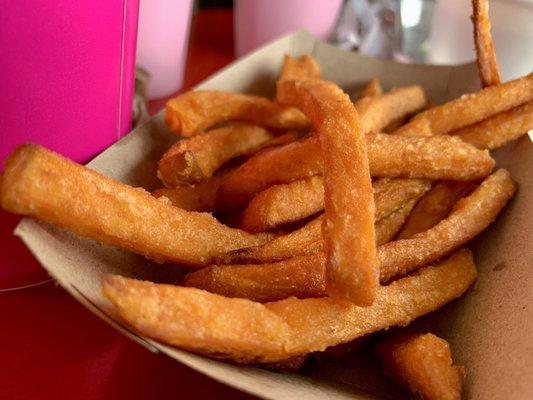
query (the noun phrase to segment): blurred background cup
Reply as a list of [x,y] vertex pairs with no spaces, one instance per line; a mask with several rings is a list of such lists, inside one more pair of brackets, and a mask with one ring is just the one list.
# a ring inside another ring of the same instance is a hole
[[189,0],[140,0],[139,22],[137,46],[137,65],[146,70],[150,76],[147,87],[147,95],[150,100],[164,97],[176,92],[182,86],[185,69],[193,1]]
[[138,0],[33,0],[2,2],[0,14],[0,121],[0,162],[18,145],[25,142],[36,142],[80,162],[86,162],[131,130],[132,97],[134,88],[135,50],[138,10]]
[[[490,0],[490,8],[491,30],[503,80],[509,80],[530,73],[533,65],[533,0]],[[472,28],[470,19],[471,11],[471,4],[462,0],[439,0],[435,8],[431,32],[429,37],[428,56],[428,62],[439,64],[456,64],[473,61],[475,57]]]
[[298,29],[305,29],[321,39],[327,39],[333,30],[342,1],[343,0],[234,0],[235,34],[235,47],[237,56],[241,56],[262,45],[278,37]]

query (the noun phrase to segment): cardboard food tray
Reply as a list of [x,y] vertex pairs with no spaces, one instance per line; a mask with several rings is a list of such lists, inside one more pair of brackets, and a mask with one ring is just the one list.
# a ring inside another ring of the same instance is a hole
[[[440,334],[451,342],[456,362],[467,367],[466,397],[474,399],[520,399],[533,398],[533,367],[532,275],[528,270],[533,257],[531,243],[533,220],[529,200],[532,187],[533,146],[527,136],[495,153],[499,165],[508,169],[520,186],[517,196],[506,208],[495,223],[473,243],[479,272],[479,280],[463,297],[416,323]],[[395,386],[376,372],[372,364],[358,359],[315,365],[298,373],[279,373],[251,367],[233,365],[199,356],[165,345],[135,333],[122,323],[100,292],[102,277],[108,273],[119,274],[162,282],[171,281],[184,272],[174,265],[159,265],[131,253],[106,246],[34,220],[24,218],[14,233],[21,238],[43,266],[57,282],[84,306],[127,336],[154,352],[161,352],[223,383],[267,399],[374,399],[403,397]],[[309,52],[317,58],[326,79],[336,81],[347,93],[354,93],[369,79],[378,76],[386,89],[401,85],[420,84],[425,88],[431,100],[438,103],[479,88],[477,72],[474,64],[451,67],[399,64],[370,58],[341,50],[317,40],[305,32],[299,31],[276,41],[235,62],[199,85],[196,89],[212,89],[272,96],[284,54],[301,55]],[[159,186],[156,177],[156,161],[176,138],[165,126],[162,112],[96,157],[88,166],[106,175],[132,185],[153,189]]]

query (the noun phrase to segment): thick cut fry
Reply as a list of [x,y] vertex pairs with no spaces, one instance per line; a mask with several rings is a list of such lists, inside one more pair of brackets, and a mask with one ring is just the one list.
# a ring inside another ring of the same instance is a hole
[[223,165],[231,159],[256,149],[273,138],[273,135],[263,128],[257,126],[240,124],[220,128],[179,141],[166,152],[158,163],[158,176],[165,186],[170,187],[199,183],[207,180]]
[[491,26],[489,16],[489,0],[472,0],[472,7],[473,9],[472,20],[474,31],[474,39],[477,57],[477,63],[480,79],[483,87],[500,84],[500,73],[494,48],[491,33]]
[[425,231],[433,227],[448,215],[457,201],[470,193],[475,187],[474,183],[466,182],[443,181],[435,184],[433,188],[421,198],[403,226],[397,238],[402,239],[411,237],[415,234]]
[[368,97],[375,96],[383,94],[383,89],[379,80],[377,77],[376,77],[371,80],[368,83],[361,91],[359,95],[359,98],[363,98]]
[[314,80],[305,81],[283,81],[278,84],[277,98],[281,104],[299,107],[312,122],[317,134],[323,160],[325,218],[322,227],[327,264],[326,273],[326,290],[330,296],[347,299],[359,305],[371,305],[379,284],[378,277],[374,222],[374,206],[366,145],[357,114],[349,97],[336,85],[330,82]]
[[[297,221],[310,216],[324,209],[324,199],[323,180],[321,176],[314,176],[304,180],[300,180],[285,184],[275,185],[256,195],[243,212],[243,229],[253,232],[261,232],[291,222]],[[419,179],[380,179],[373,186],[375,209],[375,219],[379,220],[399,207],[405,201],[427,191],[431,186],[428,181]]]
[[[480,179],[488,175],[494,166],[494,161],[487,151],[480,150],[458,138],[445,135],[436,137],[405,137],[382,134],[365,135],[369,160],[370,171],[373,177],[402,177],[459,180],[471,180]],[[323,163],[319,145],[315,136],[305,140],[293,143],[253,156],[238,168],[235,172],[220,188],[217,200],[222,210],[234,210],[243,207],[258,193],[275,184],[287,183],[323,173]]]
[[429,400],[461,400],[462,384],[465,374],[465,368],[461,366],[453,366],[452,356],[450,346],[446,340],[429,333],[402,333],[388,337],[377,344],[376,354],[382,365],[386,374],[402,385],[406,387],[418,398]]
[[376,225],[376,244],[381,245],[392,240],[400,230],[419,199],[415,198],[406,202],[403,206],[389,215],[379,221]]
[[190,265],[206,265],[216,256],[231,250],[265,242],[269,239],[268,235],[254,235],[222,225],[209,214],[187,212],[157,199],[141,188],[134,188],[108,178],[37,145],[25,145],[20,147],[7,159],[0,185],[0,202],[3,208],[11,212],[30,216],[70,230],[80,235],[89,237],[105,243],[118,246],[159,261],[172,261]]
[[321,79],[321,73],[319,65],[313,57],[309,55],[305,55],[297,59],[296,59],[289,55],[285,55],[283,64],[279,79],[279,81],[290,80]]
[[426,136],[446,134],[473,124],[533,100],[533,73],[524,77],[498,85],[487,87],[478,92],[464,95],[456,99],[439,106],[434,107],[418,114],[394,133],[407,136]]
[[194,185],[186,186],[179,186],[172,188],[163,188],[155,190],[152,194],[157,198],[165,197],[170,201],[172,205],[188,211],[209,212],[216,211],[216,200],[217,192],[221,184],[230,176],[234,169],[228,169],[206,181]]
[[194,288],[158,284],[115,276],[108,276],[103,285],[103,293],[124,320],[139,332],[152,338],[178,347],[219,358],[228,358],[240,362],[274,362],[310,352],[322,351],[328,347],[353,340],[365,334],[397,325],[405,325],[414,319],[438,308],[464,293],[476,278],[476,271],[471,252],[464,250],[437,265],[422,269],[418,274],[401,279],[388,286],[378,288],[376,299],[370,307],[359,307],[350,302],[328,298],[302,300],[293,298],[271,303],[262,304],[243,299],[231,299]]
[[245,122],[277,128],[294,129],[309,127],[309,121],[300,111],[294,108],[284,108],[266,98],[242,94],[214,91],[191,91],[180,95],[168,101],[166,105],[165,120],[172,131],[186,137],[193,136],[218,124],[231,121]]
[[478,123],[456,131],[451,133],[458,136],[463,140],[470,143],[479,148],[492,150],[501,147],[514,140],[533,129],[533,101],[513,109],[496,115]]
[[[517,187],[505,170],[500,170],[488,178],[471,194],[458,202],[448,217],[432,228],[407,239],[396,240],[378,247],[378,256],[380,263],[380,281],[384,283],[413,271],[448,254],[455,249],[463,245],[476,236],[494,220],[499,212],[513,195]],[[301,254],[310,254],[304,263],[280,261],[276,265],[276,278],[271,274],[271,270],[261,264],[248,266],[247,274],[254,276],[255,282],[261,282],[266,287],[285,297],[295,295],[290,291],[283,293],[273,286],[271,282],[291,281],[293,275],[304,276],[300,269],[310,265],[310,270],[314,275],[308,274],[309,283],[301,284],[303,288],[320,288],[318,281],[324,277],[323,253],[311,254],[321,249],[321,240],[301,249]],[[234,266],[219,266],[217,272],[218,285],[223,287],[222,277],[228,282],[227,294],[229,290],[242,291],[236,286],[241,284],[236,276],[240,270]],[[272,251],[266,254],[250,249],[244,249],[243,253],[247,256],[240,262],[253,262],[253,255],[258,255],[256,262],[264,263],[276,258]],[[196,278],[196,282],[210,282],[210,267],[196,273],[202,278]],[[318,296],[318,292],[313,292],[312,296]]]
[[391,91],[383,94],[370,97],[364,97],[355,102],[355,107],[360,118],[361,123],[361,127],[364,133],[378,133],[391,123],[421,110],[425,107],[427,101],[424,90],[419,86],[409,86],[391,90]]

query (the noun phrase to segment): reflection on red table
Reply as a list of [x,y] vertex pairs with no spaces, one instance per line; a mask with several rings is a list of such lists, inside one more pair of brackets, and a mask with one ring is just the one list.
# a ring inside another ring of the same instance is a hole
[[[42,285],[17,291],[0,292],[0,400],[31,399],[126,399],[130,400],[151,398],[186,399],[251,399],[252,397],[216,382],[164,356],[154,354],[127,339],[86,310],[51,281]],[[199,12],[193,20],[185,86],[189,88],[233,60],[232,21],[231,11],[210,10]],[[20,241],[10,234],[20,218],[0,210],[0,289],[49,279],[46,274]],[[162,107],[164,100],[150,104],[152,113]]]

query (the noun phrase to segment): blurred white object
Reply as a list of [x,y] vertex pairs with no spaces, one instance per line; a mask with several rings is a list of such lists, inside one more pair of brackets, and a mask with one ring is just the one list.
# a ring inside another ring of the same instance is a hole
[[[533,69],[533,0],[490,0],[490,8],[491,30],[497,57],[501,71],[502,79],[506,81],[530,73]],[[429,39],[428,62],[438,64],[457,64],[471,61],[475,59],[472,24],[470,19],[471,11],[470,1],[462,0],[439,0],[434,12],[433,27]]]
[[193,0],[140,0],[138,35],[137,42],[137,64],[147,71],[150,75],[147,90],[147,95],[149,99],[161,98],[174,93],[182,86],[187,54]]

